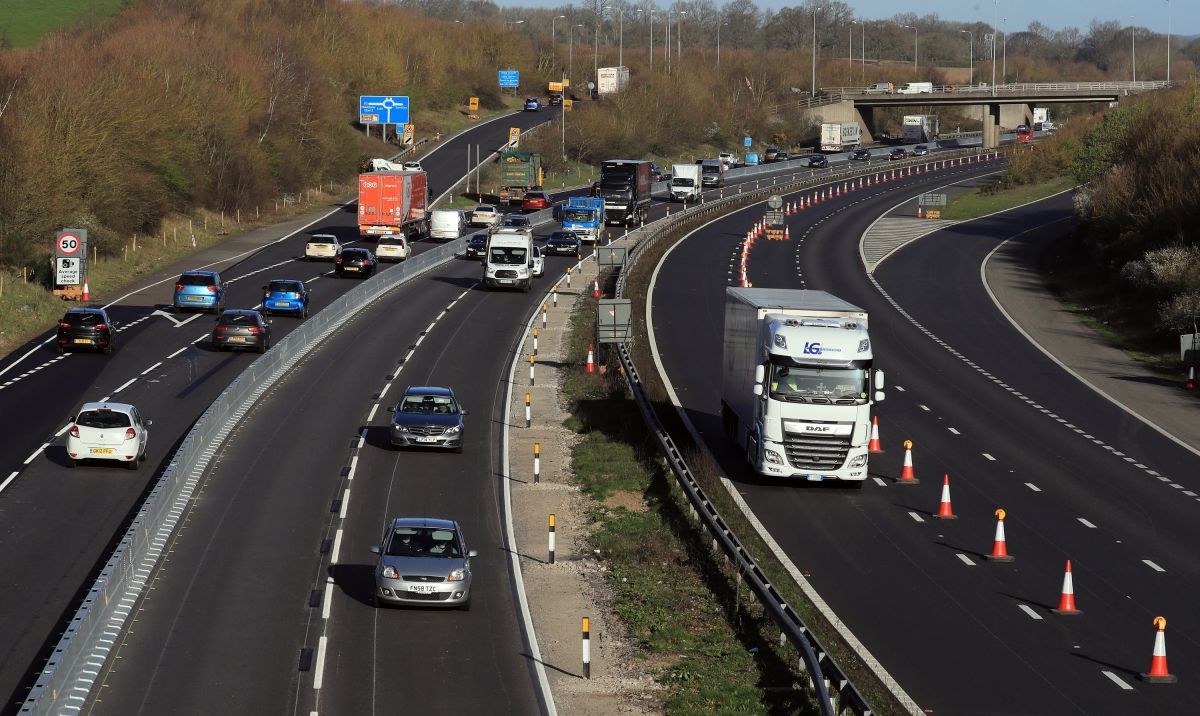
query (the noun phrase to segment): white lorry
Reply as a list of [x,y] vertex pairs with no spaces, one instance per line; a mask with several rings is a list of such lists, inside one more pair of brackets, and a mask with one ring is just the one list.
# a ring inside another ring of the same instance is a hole
[[727,287],[726,296],[721,413],[725,429],[758,474],[811,481],[837,480],[859,488],[867,477],[872,404],[883,399],[884,372],[874,368],[866,311],[823,291]]
[[628,85],[630,76],[628,67],[622,66],[617,67],[607,67],[598,69],[596,90],[599,95],[604,95],[618,93],[624,91]]
[[860,126],[856,123],[825,123],[821,124],[820,150],[826,152],[842,152],[851,150],[859,146],[862,136]]
[[535,265],[533,258],[533,237],[531,229],[516,227],[501,227],[489,235],[483,257],[484,273],[483,281],[486,288],[514,288],[527,292],[531,289]]
[[670,186],[671,199],[676,201],[691,202],[699,200],[701,192],[702,174],[702,166],[694,164],[675,164],[672,168],[672,176]]

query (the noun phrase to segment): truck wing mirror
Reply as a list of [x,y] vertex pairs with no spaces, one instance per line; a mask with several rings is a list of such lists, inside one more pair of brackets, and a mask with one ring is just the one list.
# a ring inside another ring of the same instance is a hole
[[754,379],[755,383],[762,384],[764,380],[765,376],[765,367],[762,365],[758,365],[755,370]]
[[876,391],[874,394],[874,402],[882,402],[885,398],[885,393],[882,391]]
[[874,373],[874,387],[878,390],[882,390],[885,386],[885,378],[883,370],[876,370]]
[[753,391],[754,395],[759,396],[763,395],[763,387],[761,383],[756,383],[753,387]]

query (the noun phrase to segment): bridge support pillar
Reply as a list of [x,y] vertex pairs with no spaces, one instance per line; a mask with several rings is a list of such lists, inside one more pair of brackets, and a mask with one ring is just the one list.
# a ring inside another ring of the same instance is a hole
[[987,103],[983,119],[982,134],[982,145],[984,149],[993,149],[998,147],[1000,143],[1000,129],[1001,107],[1000,103]]

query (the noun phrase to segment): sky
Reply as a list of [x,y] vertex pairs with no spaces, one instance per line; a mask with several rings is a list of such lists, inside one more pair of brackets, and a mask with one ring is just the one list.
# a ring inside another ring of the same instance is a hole
[[[1034,20],[1056,30],[1073,26],[1085,32],[1093,20],[1135,24],[1161,34],[1167,34],[1169,18],[1172,35],[1200,36],[1200,0],[1148,0],[1132,3],[1127,0],[1089,0],[1082,2],[1067,0],[1002,0],[998,3],[975,0],[911,0],[907,3],[893,0],[843,0],[859,15],[868,19],[889,18],[900,12],[915,12],[922,16],[936,13],[942,20],[991,22],[995,16],[998,24],[1012,31],[1023,30]],[[571,4],[570,0],[522,0],[518,2],[495,0],[499,6],[560,7]],[[801,3],[787,0],[755,0],[755,5],[764,10],[798,5]],[[663,8],[669,4],[669,0],[658,0],[653,3]],[[727,4],[722,0],[713,0],[718,7]],[[583,6],[589,4],[584,0],[576,4]],[[1007,18],[1007,22],[1001,23],[998,18]],[[630,0],[635,6],[639,0]]]

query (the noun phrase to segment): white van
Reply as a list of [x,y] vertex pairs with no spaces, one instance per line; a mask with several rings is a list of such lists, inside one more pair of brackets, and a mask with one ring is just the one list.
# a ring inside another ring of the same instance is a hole
[[444,240],[453,240],[461,237],[466,229],[467,223],[462,211],[451,209],[436,209],[431,212],[430,231],[430,236],[435,239]]
[[929,93],[933,92],[933,82],[911,82],[896,91],[897,94],[908,94]]
[[531,229],[515,227],[501,227],[489,235],[483,260],[484,266],[484,286],[490,289],[499,288],[516,288],[527,292],[531,289],[535,265],[533,258],[533,235]]

